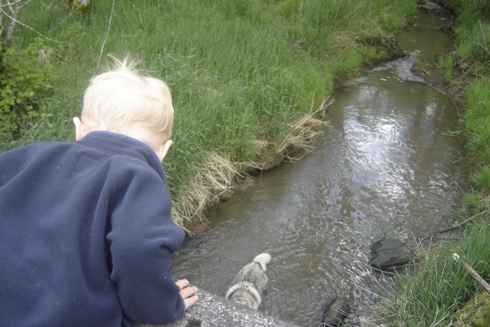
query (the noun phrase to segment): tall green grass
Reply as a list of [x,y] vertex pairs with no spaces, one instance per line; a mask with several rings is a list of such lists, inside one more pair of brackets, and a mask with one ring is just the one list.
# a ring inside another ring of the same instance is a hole
[[464,116],[464,120],[466,131],[469,135],[468,145],[467,147],[474,159],[474,164],[490,164],[490,93],[488,92],[490,83],[490,78],[483,78],[485,79],[475,80],[468,85],[466,96],[466,110]]
[[[468,156],[473,169],[472,186],[473,193],[468,196],[469,209],[475,208],[474,213],[489,206],[488,196],[490,192],[490,95],[489,91],[490,87],[490,15],[490,3],[479,0],[468,2],[453,0],[456,9],[459,13],[456,30],[458,47],[457,52],[458,56],[470,63],[468,73],[473,76],[473,80],[467,85],[465,108],[463,119],[467,141]],[[474,201],[479,198],[479,203]]]
[[[490,73],[489,76],[481,79],[477,79],[473,81],[468,85],[466,95],[465,112],[463,118],[467,140],[466,146],[468,154],[468,160],[472,168],[471,191],[465,198],[466,207],[469,214],[475,214],[490,207],[489,194],[490,196],[490,94],[488,90],[490,89]],[[490,234],[480,236],[490,238]]]
[[356,75],[362,64],[386,55],[367,45],[374,39],[391,38],[415,11],[415,1],[319,0],[232,0],[198,1],[178,0],[156,1],[94,1],[92,12],[84,15],[68,13],[59,0],[33,1],[21,11],[19,19],[29,27],[17,26],[15,43],[21,47],[26,46],[39,34],[46,38],[48,59],[59,77],[53,96],[42,100],[40,119],[25,127],[20,138],[2,143],[2,150],[41,140],[73,140],[71,117],[79,115],[83,92],[91,76],[101,72],[108,61],[107,53],[119,57],[129,54],[142,60],[140,67],[143,73],[164,79],[172,89],[175,111],[174,146],[164,162],[172,194],[178,200],[186,186],[198,173],[196,169],[211,151],[237,162],[253,161],[259,150],[257,141],[267,141],[273,144],[281,144],[286,138],[294,120],[317,109],[334,88],[334,81]]
[[461,1],[463,0],[451,0],[450,2],[458,13],[456,29],[456,41],[458,46],[457,53],[461,58],[471,60],[473,73],[480,77],[490,74],[490,2],[483,0]]

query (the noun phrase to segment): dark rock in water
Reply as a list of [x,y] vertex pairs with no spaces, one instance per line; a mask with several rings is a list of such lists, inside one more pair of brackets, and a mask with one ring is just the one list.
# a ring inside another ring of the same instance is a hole
[[277,153],[274,151],[266,151],[267,153],[262,154],[256,161],[257,165],[259,166],[261,171],[267,171],[273,168],[278,166],[284,161],[285,157],[283,153]]
[[322,322],[322,326],[327,327],[334,327],[339,326],[344,319],[350,314],[350,307],[345,298],[340,297],[336,296],[329,302],[324,311]]
[[372,256],[371,265],[376,268],[385,271],[398,266],[406,264],[410,260],[411,256],[411,252],[409,248],[402,241],[394,239],[383,239],[374,243],[371,249],[372,251]]

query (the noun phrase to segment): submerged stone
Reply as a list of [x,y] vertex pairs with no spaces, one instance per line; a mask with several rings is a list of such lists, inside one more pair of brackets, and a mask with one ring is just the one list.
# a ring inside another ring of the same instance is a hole
[[327,327],[334,327],[339,326],[344,319],[350,314],[350,307],[345,298],[336,296],[328,303],[324,311],[322,322],[322,326]]
[[394,239],[383,239],[378,241],[373,244],[371,249],[372,253],[371,265],[376,268],[381,270],[386,271],[392,268],[408,263],[411,257],[411,253],[410,249],[406,246],[404,242]]

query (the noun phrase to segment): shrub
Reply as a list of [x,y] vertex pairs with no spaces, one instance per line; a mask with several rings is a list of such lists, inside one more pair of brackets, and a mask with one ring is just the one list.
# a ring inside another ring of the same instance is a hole
[[54,78],[51,65],[40,63],[38,59],[39,50],[44,46],[43,41],[38,38],[25,49],[20,50],[11,44],[7,46],[0,43],[0,137],[10,136],[18,132],[19,128],[24,122],[37,117],[39,105],[39,97],[52,89],[51,83]]

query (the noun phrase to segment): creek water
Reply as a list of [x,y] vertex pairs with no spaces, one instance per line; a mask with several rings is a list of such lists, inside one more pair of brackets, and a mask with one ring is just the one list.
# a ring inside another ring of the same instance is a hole
[[[451,212],[461,196],[460,184],[466,179],[459,161],[464,151],[457,138],[447,134],[457,129],[458,111],[450,99],[410,72],[415,59],[428,60],[451,49],[451,36],[439,30],[451,17],[450,13],[432,4],[431,11],[421,8],[414,24],[400,35],[400,46],[410,54],[404,58],[389,62],[366,73],[358,79],[356,84],[337,95],[327,114],[330,124],[323,135],[314,141],[315,149],[296,163],[283,163],[279,167],[255,177],[255,183],[243,191],[236,192],[231,199],[211,209],[208,217],[214,226],[209,234],[188,239],[174,257],[173,266],[175,278],[187,278],[195,285],[212,293],[223,295],[234,274],[257,254],[266,251],[273,256],[268,267],[269,283],[264,294],[264,301],[259,310],[302,326],[318,326],[325,305],[335,295],[347,296],[357,312],[367,311],[385,277],[371,270],[369,264],[371,242],[385,233],[397,235],[408,241],[455,224]],[[353,319],[352,323],[359,325],[361,321]]]

